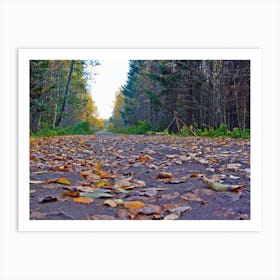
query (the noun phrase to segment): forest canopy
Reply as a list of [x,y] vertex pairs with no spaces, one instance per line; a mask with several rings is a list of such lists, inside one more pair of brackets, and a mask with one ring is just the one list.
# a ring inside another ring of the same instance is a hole
[[[184,123],[188,126],[201,129],[216,129],[223,125],[230,129],[237,128],[243,130],[250,127],[250,60],[130,60],[130,65],[127,82],[116,94],[113,115],[111,120],[115,128],[136,125],[144,121],[148,122],[152,130],[161,131],[167,128],[175,114]],[[170,128],[171,131],[176,129],[176,122]]]

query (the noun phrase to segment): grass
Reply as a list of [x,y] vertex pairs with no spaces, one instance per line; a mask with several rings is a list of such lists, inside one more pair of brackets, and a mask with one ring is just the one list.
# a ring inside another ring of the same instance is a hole
[[[214,128],[195,129],[191,126],[192,127],[182,126],[180,133],[169,133],[166,128],[162,133],[165,135],[182,136],[186,137],[195,135],[201,137],[212,137],[210,138],[219,137],[224,137],[250,139],[250,129],[241,130],[241,129],[235,127],[230,131],[226,124],[221,124],[219,128],[215,130]],[[152,125],[149,121],[143,120],[145,121],[141,121],[136,125],[119,128],[110,129],[110,131],[117,133],[124,134],[154,134],[157,132],[152,129]]]
[[52,129],[44,129],[40,131],[35,133],[31,132],[30,135],[30,136],[34,137],[51,136],[73,135],[85,135],[94,134],[95,132],[95,130],[90,126],[89,122],[78,122],[72,127],[68,127]]

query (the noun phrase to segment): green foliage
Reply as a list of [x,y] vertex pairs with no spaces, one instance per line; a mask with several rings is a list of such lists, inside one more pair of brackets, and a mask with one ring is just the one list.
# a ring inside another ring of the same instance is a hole
[[83,121],[85,122],[80,122],[76,123],[73,127],[68,127],[53,129],[47,129],[41,130],[41,131],[36,133],[30,132],[30,136],[50,136],[69,135],[74,135],[72,134],[81,135],[85,135],[94,134],[94,130],[91,127],[89,122],[87,121]]
[[[250,138],[250,129],[245,129],[245,132],[240,129],[235,127],[232,131],[229,130],[226,124],[221,124],[218,129],[209,128],[200,129],[196,129],[196,136],[201,137],[222,137],[241,138]],[[179,134],[174,134],[181,136],[186,136],[185,137],[190,135],[188,127],[184,125],[181,129]],[[165,135],[169,135],[167,130],[163,131]]]
[[250,129],[245,129],[245,131],[243,131],[240,129],[236,127],[234,127],[231,133],[231,137],[234,138],[250,138]]
[[141,120],[143,121],[139,121],[136,125],[124,127],[123,128],[119,128],[111,129],[112,132],[124,134],[151,134],[153,133],[152,126],[150,122],[151,121],[145,120]]
[[81,121],[83,122],[79,122],[75,124],[72,130],[73,132],[73,134],[92,134],[93,132],[92,127],[91,129],[89,121]]
[[189,131],[186,125],[182,125],[184,126],[180,129],[180,135],[185,136],[189,136]]
[[150,122],[151,121],[145,120],[141,120],[143,121],[139,121],[138,124],[130,127],[130,132],[133,134],[144,134],[152,130],[152,126]]

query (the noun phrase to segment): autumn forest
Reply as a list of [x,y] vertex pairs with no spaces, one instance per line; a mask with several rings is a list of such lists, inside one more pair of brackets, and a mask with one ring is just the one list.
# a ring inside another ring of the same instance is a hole
[[114,100],[110,101],[108,92],[102,92],[102,98],[112,105],[111,116],[105,119],[99,116],[104,108],[97,106],[96,86],[95,81],[99,74],[98,69],[103,62],[96,60],[30,60],[30,219],[38,220],[250,220],[250,86],[251,70],[250,60],[129,60],[126,82],[113,91]]

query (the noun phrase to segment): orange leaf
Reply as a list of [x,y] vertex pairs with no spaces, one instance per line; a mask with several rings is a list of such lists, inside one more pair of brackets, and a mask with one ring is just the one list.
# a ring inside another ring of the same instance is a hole
[[101,170],[102,166],[102,162],[100,161],[99,161],[96,166],[96,168],[98,171]]
[[87,197],[75,197],[73,200],[74,202],[81,203],[89,204],[93,202],[94,200],[94,199]]
[[124,203],[124,207],[128,209],[135,209],[142,208],[144,205],[145,204],[139,201],[127,201],[125,202]]

